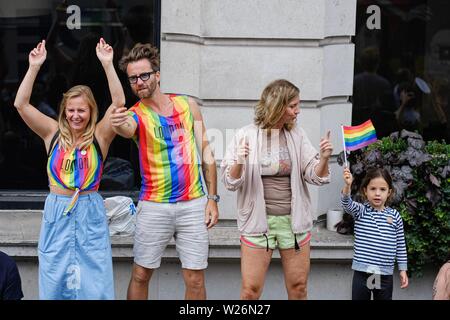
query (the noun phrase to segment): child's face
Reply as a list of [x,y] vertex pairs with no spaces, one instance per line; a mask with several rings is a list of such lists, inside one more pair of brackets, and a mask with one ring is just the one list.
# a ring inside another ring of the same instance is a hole
[[376,178],[372,179],[364,190],[365,195],[372,207],[377,210],[383,210],[386,202],[392,190],[389,187],[386,181],[381,177]]

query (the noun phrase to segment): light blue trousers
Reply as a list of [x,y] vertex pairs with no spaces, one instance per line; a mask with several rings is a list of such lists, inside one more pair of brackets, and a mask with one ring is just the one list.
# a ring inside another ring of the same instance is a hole
[[72,197],[53,194],[49,194],[46,200],[42,222],[38,247],[39,267],[39,293],[40,299],[50,300],[75,299],[79,300],[98,299],[114,299],[114,289],[111,248],[105,210],[102,197],[97,192],[84,195],[80,195],[76,205],[69,215],[63,216],[64,210]]

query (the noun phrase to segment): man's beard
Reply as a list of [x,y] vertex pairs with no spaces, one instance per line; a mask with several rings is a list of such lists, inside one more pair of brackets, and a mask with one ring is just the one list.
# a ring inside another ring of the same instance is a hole
[[141,99],[151,98],[156,88],[156,81],[154,81],[150,83],[150,85],[145,87],[140,90],[135,90],[135,94]]

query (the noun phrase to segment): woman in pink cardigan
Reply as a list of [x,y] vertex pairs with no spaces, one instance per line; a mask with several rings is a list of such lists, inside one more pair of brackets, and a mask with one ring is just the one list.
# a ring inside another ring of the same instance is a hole
[[328,164],[332,151],[332,145],[329,140],[330,131],[321,141],[318,154],[304,132],[296,123],[300,102],[299,89],[287,80],[276,80],[269,84],[264,90],[256,107],[254,124],[247,125],[239,130],[228,147],[221,165],[222,180],[228,190],[237,191],[238,226],[241,236],[241,270],[242,274],[241,299],[257,299],[261,296],[266,273],[274,250],[279,248],[284,274],[285,282],[289,299],[307,299],[307,282],[310,266],[310,233],[313,223],[313,215],[310,198],[306,183],[317,185],[329,183],[330,179]]

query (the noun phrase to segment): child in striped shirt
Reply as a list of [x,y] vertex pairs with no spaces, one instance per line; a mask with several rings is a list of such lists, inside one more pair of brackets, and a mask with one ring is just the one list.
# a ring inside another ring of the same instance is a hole
[[349,169],[345,167],[343,176],[345,184],[342,190],[341,200],[344,210],[354,218],[355,224],[355,230],[354,253],[352,267],[354,273],[352,287],[352,300],[370,300],[372,292],[374,300],[392,300],[394,263],[396,259],[400,273],[400,285],[402,289],[408,287],[407,264],[407,256],[402,219],[398,211],[385,205],[393,193],[392,179],[388,171],[383,168],[376,168],[368,170],[362,182],[360,191],[367,201],[363,204],[353,201],[350,196],[351,185],[353,181],[353,177]]

